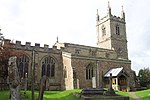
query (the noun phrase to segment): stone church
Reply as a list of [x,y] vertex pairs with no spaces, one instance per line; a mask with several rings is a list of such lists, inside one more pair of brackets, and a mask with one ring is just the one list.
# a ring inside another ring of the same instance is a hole
[[[126,91],[133,87],[134,87],[133,71],[131,69],[131,62],[128,57],[127,41],[126,30],[125,13],[122,9],[120,18],[111,14],[111,8],[108,4],[107,15],[101,18],[100,17],[97,10],[96,18],[97,40],[97,47],[87,46],[78,44],[68,43],[61,43],[57,40],[53,47],[49,49],[49,46],[45,44],[42,48],[39,43],[35,43],[35,46],[31,46],[31,42],[28,42],[24,45],[21,44],[21,41],[16,41],[14,48],[18,50],[22,50],[26,53],[22,57],[17,59],[17,64],[21,80],[25,78],[26,74],[28,79],[28,87],[30,84],[30,78],[33,70],[35,73],[35,86],[38,88],[42,77],[46,74],[47,78],[45,84],[47,90],[67,90],[79,88],[81,89],[84,88],[107,87],[109,83],[109,77],[111,72],[113,78],[112,81],[112,85],[115,90],[124,90]],[[10,42],[10,40],[6,39],[5,42],[6,43]]]

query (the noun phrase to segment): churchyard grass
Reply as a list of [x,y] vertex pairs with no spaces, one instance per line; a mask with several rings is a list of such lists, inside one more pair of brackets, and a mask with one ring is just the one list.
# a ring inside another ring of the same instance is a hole
[[[72,94],[75,93],[79,93],[82,91],[80,90],[79,90],[75,89],[77,90],[73,90],[61,91],[45,91],[44,94],[44,99],[42,100],[50,100],[48,99],[53,100],[78,100],[80,99]],[[8,90],[6,91],[0,91],[0,100],[9,100],[9,96],[10,94]],[[22,100],[31,100],[32,98],[31,99],[32,95],[31,97],[31,91],[27,91],[26,94],[26,96],[24,96],[24,92],[22,91],[21,95],[22,93]],[[37,100],[38,96],[38,93],[40,92],[36,91],[35,92],[35,100]]]
[[134,99],[130,96],[129,95],[128,92],[118,91],[114,92],[119,95],[125,96],[129,96],[130,97],[130,100],[132,100]]
[[134,93],[142,98],[142,100],[150,100],[150,89],[147,90],[137,91],[138,92]]
[[[53,100],[80,100],[79,97],[74,96],[73,93],[80,93],[81,91],[82,90],[77,90],[77,89],[75,90],[59,91],[45,91],[44,94],[44,99],[42,100],[50,100],[48,99]],[[150,89],[146,90],[144,90],[135,92],[135,94],[141,97],[142,99],[143,100],[150,100]],[[6,91],[0,91],[0,100],[9,100],[9,94],[10,94],[8,90]],[[33,99],[30,97],[32,97],[31,95],[31,91],[27,91],[26,94],[26,96],[24,96],[24,91],[22,91],[22,100],[29,100]],[[129,96],[128,92],[116,91],[117,94],[125,96]],[[38,96],[38,93],[40,92],[36,91],[35,92],[35,100],[37,100]],[[131,100],[133,100],[131,96],[130,99]]]
[[46,91],[44,93],[44,100],[50,100],[48,99],[53,100],[78,100],[80,99],[72,94],[75,93],[79,93],[82,91],[80,90],[69,90],[65,91],[50,91],[52,92]]
[[0,91],[0,100],[9,100],[9,93],[10,95],[9,91]]
[[128,92],[118,91],[117,91],[114,93],[125,96],[129,96]]

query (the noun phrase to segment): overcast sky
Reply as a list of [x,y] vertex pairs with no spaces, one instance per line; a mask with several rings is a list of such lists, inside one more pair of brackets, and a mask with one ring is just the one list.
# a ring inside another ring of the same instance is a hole
[[[4,36],[14,41],[17,40],[21,40],[23,45],[26,42],[32,42],[31,44],[39,43],[42,45],[47,44],[51,47],[56,41],[56,37],[59,36],[59,42],[65,42],[85,45],[92,46],[96,46],[96,9],[99,9],[99,13],[100,17],[104,17],[107,13],[107,8],[108,0],[0,0],[0,27]],[[150,45],[149,47],[150,39],[150,15],[149,11],[150,7],[150,0],[109,0],[113,15],[120,16],[121,14],[121,7],[123,4],[126,17],[126,27],[128,44],[129,58],[132,62],[132,69],[136,71],[142,68],[146,67],[150,67]]]

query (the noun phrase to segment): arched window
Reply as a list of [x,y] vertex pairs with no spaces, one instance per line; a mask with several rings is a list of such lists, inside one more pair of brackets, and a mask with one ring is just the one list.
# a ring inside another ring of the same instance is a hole
[[23,64],[24,63],[20,62],[18,68],[20,78],[24,77],[23,76]]
[[46,68],[44,62],[42,65],[42,76],[46,75],[45,74],[45,70]]
[[47,71],[46,75],[49,77],[50,77],[50,64],[48,64],[47,67]]
[[28,74],[28,63],[25,63],[24,73],[24,77],[27,72]]
[[51,77],[55,77],[54,76],[55,72],[54,74],[55,69],[55,65],[54,63],[51,67]]
[[120,35],[120,29],[118,23],[116,26],[116,34],[119,35]]
[[93,75],[94,77],[93,66],[92,68],[91,64],[87,64],[89,65],[86,67],[86,79],[89,80],[87,79],[92,79]]
[[25,76],[26,72],[28,76],[28,74],[29,60],[29,58],[25,55],[24,55],[19,58],[17,58],[17,65],[20,78],[25,78]]
[[105,36],[106,34],[106,29],[104,25],[102,27],[102,36]]
[[48,77],[54,77],[55,75],[55,62],[54,58],[50,57],[47,57],[43,59],[42,62],[42,76],[45,75]]

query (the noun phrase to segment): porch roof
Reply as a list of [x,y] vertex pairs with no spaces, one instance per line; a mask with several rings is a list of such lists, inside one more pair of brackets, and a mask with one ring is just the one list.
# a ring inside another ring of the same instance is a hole
[[119,67],[121,68],[115,68],[111,69],[107,72],[105,73],[104,77],[110,77],[110,73],[112,73],[112,77],[114,77],[118,75],[123,69],[123,67]]

